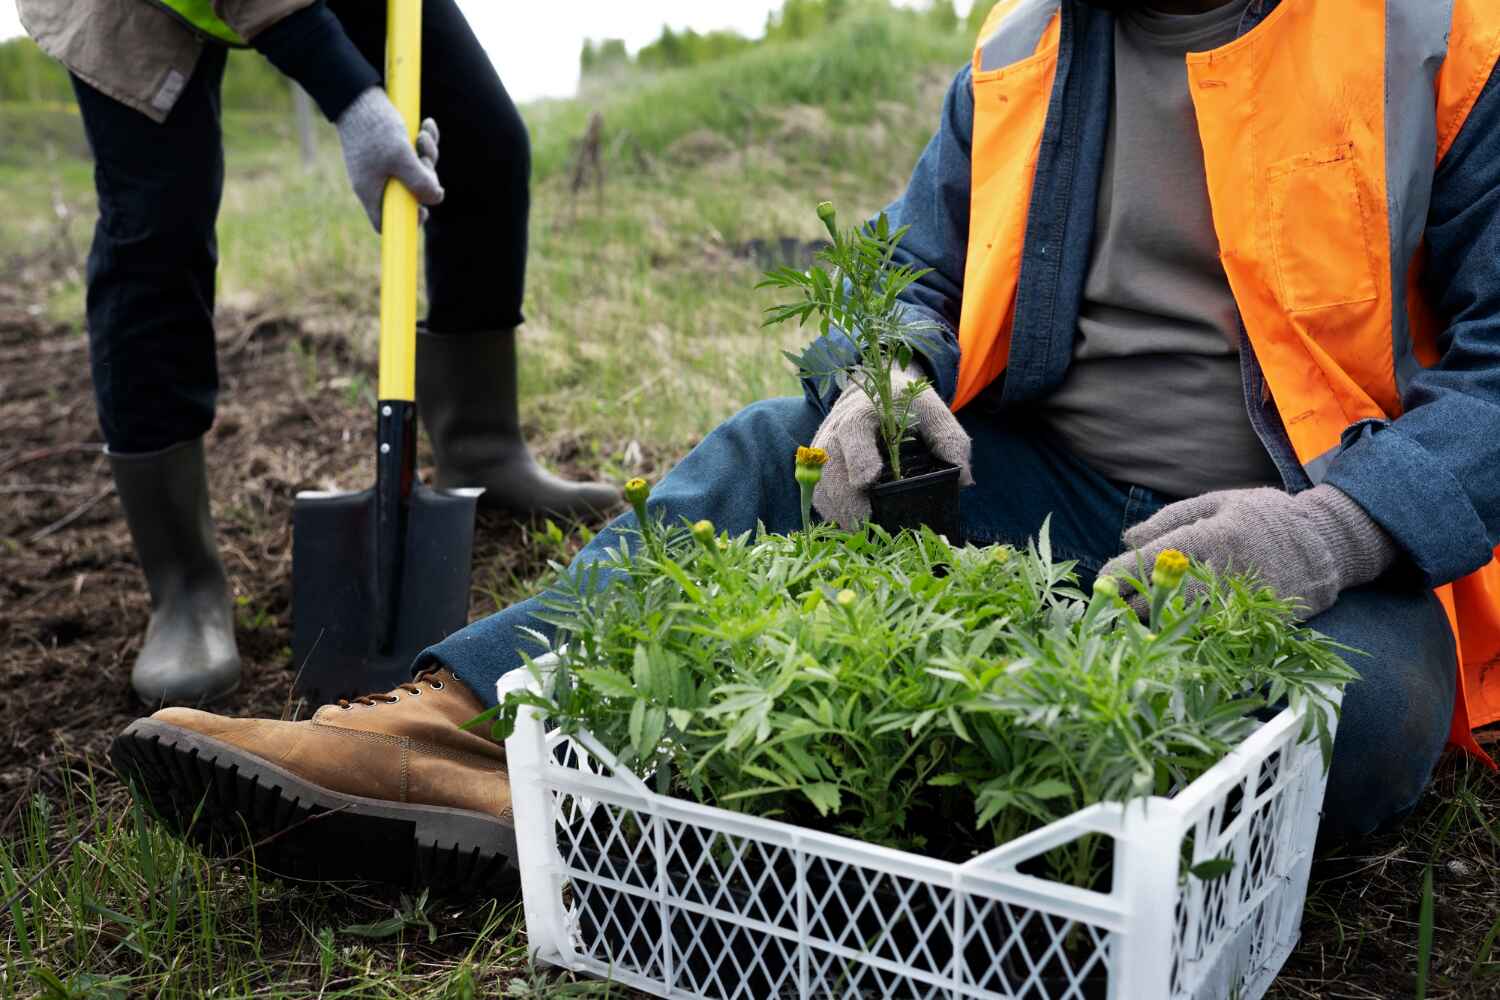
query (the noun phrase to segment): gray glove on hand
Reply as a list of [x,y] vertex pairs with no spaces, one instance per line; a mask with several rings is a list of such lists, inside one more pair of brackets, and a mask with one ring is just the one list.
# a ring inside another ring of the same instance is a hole
[[[409,189],[421,205],[437,205],[443,200],[444,192],[435,171],[438,154],[438,129],[431,118],[422,121],[414,147],[407,137],[406,128],[399,113],[381,88],[372,86],[355,99],[335,122],[352,187],[376,231],[380,232],[383,195],[387,180],[394,177]],[[420,219],[425,222],[428,210],[421,208]]]
[[[849,530],[870,517],[871,507],[866,490],[877,481],[885,467],[879,449],[879,422],[874,403],[861,389],[851,384],[840,396],[814,436],[812,445],[826,451],[829,457],[814,493],[813,504],[818,513]],[[929,387],[918,395],[912,404],[913,428],[926,442],[935,457],[960,468],[962,486],[973,483],[970,467],[970,439],[936,391]],[[892,373],[892,388],[897,393],[922,375],[914,366]]]
[[[1341,591],[1373,581],[1392,565],[1399,551],[1385,531],[1355,502],[1335,487],[1324,485],[1293,495],[1269,487],[1211,493],[1174,503],[1125,533],[1124,540],[1131,550],[1106,563],[1099,575],[1147,577],[1160,551],[1174,548],[1220,572],[1250,573],[1284,599],[1297,600],[1299,617],[1310,618],[1332,606]],[[1190,577],[1183,586],[1190,592],[1202,590],[1202,584]]]

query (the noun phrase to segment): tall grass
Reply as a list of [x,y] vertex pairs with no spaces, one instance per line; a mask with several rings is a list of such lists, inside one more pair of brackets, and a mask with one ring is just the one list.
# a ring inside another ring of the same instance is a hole
[[609,128],[627,135],[649,154],[659,154],[684,135],[704,128],[743,143],[764,137],[775,121],[768,111],[799,103],[826,109],[836,121],[865,122],[874,118],[880,102],[910,99],[915,78],[933,66],[958,68],[970,53],[972,40],[964,30],[949,32],[936,29],[928,18],[908,10],[874,10],[848,19],[814,37],[781,45],[756,47],[727,58],[688,69],[665,71],[593,107],[574,101],[538,104],[527,118],[533,129],[534,168],[542,178],[565,166],[592,110],[600,110]]

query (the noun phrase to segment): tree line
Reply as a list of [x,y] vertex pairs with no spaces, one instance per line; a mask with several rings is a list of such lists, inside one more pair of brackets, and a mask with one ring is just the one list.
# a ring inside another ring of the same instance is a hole
[[[751,40],[733,31],[715,31],[701,34],[691,29],[676,31],[665,25],[657,39],[630,56],[622,39],[585,40],[580,55],[580,71],[586,82],[593,77],[611,77],[632,69],[649,70],[674,69],[716,61],[755,46],[776,44],[804,39],[856,12],[889,7],[889,0],[786,0],[780,9],[769,13],[763,37]],[[977,32],[996,0],[975,0],[966,18],[959,17],[953,0],[931,0],[921,14],[940,30]]]

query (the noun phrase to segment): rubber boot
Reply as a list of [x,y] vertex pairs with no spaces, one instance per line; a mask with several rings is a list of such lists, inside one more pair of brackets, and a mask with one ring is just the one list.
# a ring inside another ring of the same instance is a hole
[[240,681],[240,662],[233,631],[233,613],[228,583],[217,548],[210,513],[203,445],[201,437],[149,454],[109,454],[116,487],[151,595],[152,611],[144,643],[131,672],[131,685],[141,700],[153,707],[168,704],[203,704],[233,693]]
[[549,474],[536,463],[523,440],[519,423],[515,330],[447,335],[419,331],[416,370],[417,410],[428,432],[436,460],[435,486],[442,488],[484,487],[479,504],[525,516],[544,514],[570,520],[609,511],[621,501],[616,488],[602,483],[574,483]]

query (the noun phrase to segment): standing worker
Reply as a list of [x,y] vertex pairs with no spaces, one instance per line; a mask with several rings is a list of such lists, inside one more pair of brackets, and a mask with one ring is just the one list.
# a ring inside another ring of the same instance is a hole
[[[203,439],[213,421],[218,384],[213,327],[217,252],[215,225],[224,178],[220,91],[229,45],[247,43],[306,90],[338,132],[351,186],[377,231],[386,181],[403,182],[426,208],[428,317],[417,339],[417,399],[436,457],[436,486],[483,486],[482,502],[523,515],[544,512],[570,518],[615,506],[618,492],[604,484],[564,482],[540,469],[526,449],[518,417],[515,330],[521,324],[529,200],[529,142],[523,121],[454,0],[425,0],[421,88],[424,119],[414,147],[382,84],[386,3],[330,0],[18,0],[22,22],[41,47],[68,67],[94,159],[99,216],[87,266],[87,315],[97,411],[117,489],[150,590],[153,610],[143,647],[132,670],[132,686],[146,703],[206,702],[234,691],[240,671],[229,592],[210,517]],[[439,121],[444,135],[442,165],[438,167]]]

